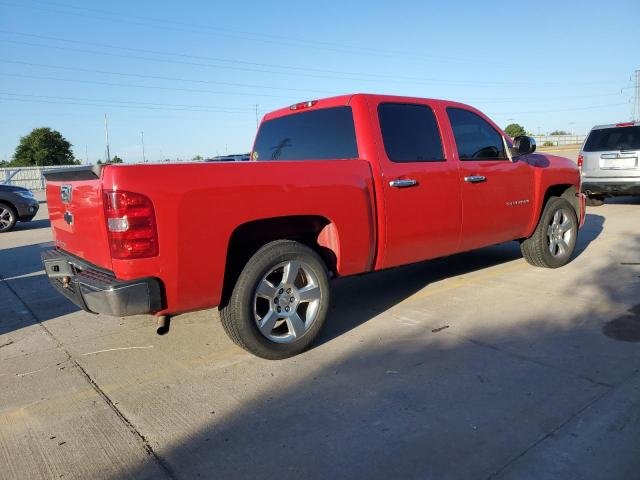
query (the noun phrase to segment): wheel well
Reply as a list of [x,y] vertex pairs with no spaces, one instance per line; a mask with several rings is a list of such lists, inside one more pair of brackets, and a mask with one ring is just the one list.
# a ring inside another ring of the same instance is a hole
[[0,199],[0,205],[4,205],[10,208],[16,212],[17,212],[15,205],[8,201],[3,199]]
[[0,205],[3,205],[11,209],[16,217],[17,217],[18,213],[18,211],[15,205],[8,201],[3,199],[0,200]]
[[264,245],[275,240],[291,240],[299,242],[311,248],[321,256],[331,276],[337,272],[337,255],[338,249],[337,232],[333,223],[325,217],[317,216],[288,216],[257,220],[243,224],[236,228],[232,234],[229,243],[226,260],[224,281],[221,302],[221,307],[227,303],[237,279],[248,260]]
[[542,206],[542,210],[548,201],[550,197],[561,197],[566,199],[573,207],[577,217],[580,218],[580,205],[579,198],[576,196],[577,190],[574,185],[567,184],[551,185],[546,191]]

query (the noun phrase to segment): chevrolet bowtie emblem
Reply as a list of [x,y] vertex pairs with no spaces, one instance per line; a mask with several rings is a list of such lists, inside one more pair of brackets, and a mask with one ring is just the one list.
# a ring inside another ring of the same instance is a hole
[[70,185],[62,185],[60,191],[61,201],[64,203],[70,203],[72,199],[72,186]]

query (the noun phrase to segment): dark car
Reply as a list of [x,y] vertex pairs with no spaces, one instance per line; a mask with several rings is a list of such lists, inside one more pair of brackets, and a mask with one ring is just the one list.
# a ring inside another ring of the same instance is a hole
[[35,198],[32,192],[25,188],[16,186],[0,184],[0,233],[10,231],[18,221],[23,222],[31,221],[38,211],[39,207],[39,202]]

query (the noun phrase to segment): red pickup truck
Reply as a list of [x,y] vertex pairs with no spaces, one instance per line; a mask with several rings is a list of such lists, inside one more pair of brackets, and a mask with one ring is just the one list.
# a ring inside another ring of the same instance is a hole
[[535,140],[525,136],[511,140],[499,127],[475,108],[457,102],[405,97],[358,94],[300,103],[265,115],[248,162],[139,165],[107,165],[46,172],[48,206],[56,247],[42,254],[46,272],[57,289],[86,311],[121,316],[150,313],[161,316],[218,306],[224,328],[234,342],[258,356],[277,360],[305,350],[317,335],[328,313],[331,278],[396,267],[512,240],[520,241],[523,255],[532,265],[555,268],[568,263],[586,212],[577,165],[566,158],[535,153]]

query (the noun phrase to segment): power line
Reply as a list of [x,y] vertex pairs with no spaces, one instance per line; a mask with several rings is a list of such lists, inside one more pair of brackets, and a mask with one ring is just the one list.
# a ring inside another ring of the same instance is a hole
[[[218,26],[214,27],[177,21],[174,19],[168,20],[131,15],[127,15],[120,12],[113,12],[97,9],[32,0],[37,6],[4,2],[0,3],[8,6],[46,11],[58,14],[77,16],[84,18],[95,19],[109,22],[126,23],[153,28],[160,28],[183,32],[235,38],[296,47],[311,48],[330,51],[378,57],[393,58],[401,57],[424,61],[469,64],[478,64],[509,67],[509,64],[497,63],[490,58],[466,57],[459,57],[426,55],[404,51],[386,51],[375,48],[349,45],[340,43],[312,40],[227,29]],[[107,15],[114,18],[50,9],[53,7],[81,10]],[[42,8],[42,4],[50,8],[47,10]],[[174,25],[183,25],[178,28]]]
[[634,110],[633,121],[640,121],[640,70],[635,70],[634,104]]
[[[181,53],[152,51],[81,41],[1,30],[0,33],[7,35],[16,35],[53,40],[70,43],[146,53],[152,52],[157,55],[176,56],[183,58],[191,58],[208,59],[212,61],[250,65],[269,68],[269,70],[247,67],[197,62],[189,60],[182,60],[150,57],[141,55],[133,55],[121,53],[100,51],[88,49],[20,41],[16,40],[4,40],[10,43],[45,48],[125,58],[165,63],[198,66],[213,68],[283,75],[293,75],[313,78],[369,81],[385,81],[391,83],[408,83],[432,85],[440,84],[444,85],[497,86],[544,86],[602,84],[618,84],[618,81],[566,82],[496,82],[466,81],[378,74],[298,67],[273,64],[249,62],[190,55]],[[284,72],[277,69],[292,70]],[[303,73],[303,71],[312,72],[314,73]],[[322,75],[318,73],[324,73],[329,75]]]
[[[274,95],[257,93],[212,91],[212,90],[157,86],[146,84],[135,84],[88,80],[62,78],[56,77],[10,73],[0,71],[0,76],[8,76],[20,78],[25,78],[41,80],[88,84],[120,87],[129,88],[139,88],[147,90],[152,89],[167,91],[175,91],[195,93],[203,93],[221,95],[230,95],[241,96],[245,98],[249,96],[257,96],[287,99],[294,99],[300,97],[289,95]],[[621,92],[611,94],[602,94],[575,96],[551,97],[521,97],[509,99],[496,99],[490,100],[484,99],[466,100],[465,103],[478,104],[495,104],[510,103],[516,101],[537,101],[537,102],[604,97],[620,96]]]
[[[279,87],[251,84],[247,84],[228,82],[222,82],[207,80],[177,77],[170,77],[159,75],[140,74],[120,72],[55,65],[11,60],[0,58],[0,63],[6,63],[43,68],[81,72],[87,73],[149,79],[202,84],[209,84],[231,86],[245,88],[251,88],[279,90],[288,90],[301,92],[307,95],[311,93],[308,89],[298,89],[286,87]],[[617,96],[622,94],[621,91],[616,93],[573,96],[543,97],[518,97],[510,98],[500,97],[500,99],[490,98],[475,99],[474,103],[507,103],[515,101],[540,101],[549,100],[580,99],[598,97]],[[344,92],[333,90],[315,90],[314,88],[313,93],[323,93],[337,95],[344,93]],[[213,91],[205,90],[185,90],[201,93],[219,93]],[[221,94],[232,94],[245,95],[245,93],[223,92],[218,92]],[[280,98],[299,98],[291,96],[273,96]],[[252,93],[252,95],[268,96],[269,95]],[[6,75],[11,75],[15,76],[20,75],[14,73],[10,74],[4,73]],[[54,79],[56,78],[42,77],[42,79]],[[117,87],[121,84],[113,84]],[[145,88],[153,88],[146,85]],[[57,80],[72,81],[64,79]],[[636,88],[634,87],[624,87],[627,88]],[[122,86],[131,86],[122,84]]]
[[524,111],[496,112],[492,112],[492,115],[518,115],[522,114],[543,113],[554,112],[577,111],[602,108],[604,108],[625,105],[627,105],[627,101],[622,103],[620,103],[601,105],[595,105],[582,107],[561,109],[549,109],[533,111]]
[[[0,75],[44,80],[91,84],[132,88],[156,89],[160,90],[215,94],[224,95],[257,96],[288,99],[299,98],[299,96],[287,95],[276,95],[257,93],[216,91],[200,89],[191,89],[175,87],[167,87],[145,84],[133,84],[88,80],[61,78],[57,77],[29,75],[14,73],[0,72]],[[275,87],[212,81],[196,79],[137,74],[54,65],[9,60],[0,58],[0,63],[6,63],[36,67],[92,73],[159,80],[177,81],[201,84],[219,84],[231,86],[246,87],[280,89]],[[622,95],[622,91],[616,93],[551,97],[521,97],[493,99],[482,99],[464,100],[468,103],[479,104],[490,104],[529,101],[551,101],[573,99],[587,99],[597,97],[610,97]],[[343,92],[335,91],[320,91],[314,90],[313,93],[324,93],[339,94]],[[306,92],[307,96],[314,96],[311,92],[301,89],[295,89],[302,92]]]
[[[5,42],[10,43],[29,46],[91,54],[148,61],[164,63],[205,67],[246,72],[266,73],[291,76],[293,72],[285,72],[274,70],[268,70],[244,67],[233,66],[180,60],[155,58],[151,57],[110,52],[106,52],[79,48],[58,46],[13,40],[5,40]],[[327,75],[321,75],[298,72],[294,75],[312,78],[369,81],[374,81],[373,79],[360,78],[342,77]],[[396,82],[395,83],[408,83],[406,82]],[[381,79],[376,79],[377,82]]]
[[214,111],[219,111],[228,113],[245,112],[249,112],[253,113],[254,109],[253,107],[229,107],[209,106],[180,104],[171,104],[133,101],[129,100],[109,100],[95,99],[80,97],[69,97],[53,96],[30,94],[20,94],[9,92],[0,92],[0,94],[9,95],[58,99],[76,101],[84,101],[119,104],[151,106],[158,106],[179,107],[199,109],[206,109]]
[[108,82],[95,80],[70,79],[56,77],[33,75],[27,75],[14,73],[0,72],[0,76],[9,76],[21,78],[78,83],[110,86],[132,88],[152,89],[168,91],[176,91],[196,93],[203,93],[221,95],[233,95],[245,97],[250,96],[256,96],[287,99],[294,99],[300,97],[289,95],[276,95],[256,93],[238,92],[231,92],[215,91],[203,89],[196,89],[173,87],[167,87],[144,84],[135,84]]
[[110,163],[111,159],[110,154],[109,135],[108,124],[108,118],[106,113],[105,112],[104,117],[105,134],[106,152],[106,159],[107,163]]
[[[6,59],[0,58],[0,62],[28,66],[71,71],[112,75],[119,76],[141,78],[179,82],[239,87],[244,88],[254,88],[308,93],[309,89],[303,89],[287,87],[277,87],[270,85],[263,85],[216,81],[212,80],[194,79],[179,77],[119,72],[94,69],[37,63]],[[336,91],[320,90],[313,90],[316,92],[334,94],[341,93]]]
[[[195,83],[211,85],[219,85],[231,87],[252,88],[263,88],[267,90],[282,90],[296,92],[308,92],[309,89],[285,87],[275,87],[272,85],[259,85],[248,83],[224,82],[213,80],[207,80],[178,77],[170,77],[162,75],[145,75],[137,73],[127,73],[76,67],[71,67],[64,65],[54,65],[42,63],[25,62],[17,60],[9,60],[5,58],[0,58],[0,62],[33,67],[49,68],[56,70],[66,70],[75,72],[96,73],[104,75],[116,75],[124,77],[146,78],[156,80],[165,80],[173,82],[180,82]],[[328,93],[340,93],[334,90],[314,90],[315,92]]]
[[156,103],[145,102],[125,101],[94,99],[75,97],[65,97],[30,94],[21,94],[9,92],[0,92],[0,95],[11,97],[2,100],[28,101],[46,103],[53,103],[71,105],[98,106],[101,107],[108,106],[118,108],[149,109],[150,110],[169,110],[214,113],[237,114],[253,115],[254,109],[237,107],[239,110],[231,110],[224,108],[206,106]]
[[103,107],[107,106],[111,108],[119,108],[139,110],[168,111],[177,111],[195,113],[237,113],[246,114],[246,112],[225,112],[206,110],[197,110],[182,108],[156,107],[152,107],[121,105],[113,105],[102,103],[77,102],[57,100],[51,100],[16,98],[6,98],[0,97],[0,101],[5,101],[25,103],[47,104],[64,105],[84,106],[91,107]]
[[[35,34],[5,30],[0,30],[0,33],[35,38],[42,40],[51,40],[80,45],[86,45],[94,47],[113,49],[156,55],[161,55],[200,60],[261,67],[283,69],[295,71],[302,69],[313,72],[324,73],[329,73],[345,75],[355,75],[358,73],[313,68],[276,64],[255,62],[217,57],[189,54],[178,52],[171,52],[137,48],[107,44],[82,40],[82,41],[65,38]],[[385,77],[392,77],[389,75],[381,75]]]
[[[247,108],[242,111],[213,110],[217,107],[202,107],[194,105],[166,104],[150,103],[144,102],[121,101],[65,97],[60,97],[30,94],[20,94],[4,92],[0,92],[0,95],[4,95],[16,97],[28,97],[27,100],[17,98],[1,99],[6,100],[29,101],[47,103],[56,103],[74,105],[99,106],[99,107],[110,106],[122,108],[133,108],[159,110],[172,110],[198,112],[249,114],[253,114],[254,108]],[[548,109],[535,111],[507,112],[492,112],[492,115],[509,115],[572,111],[576,111],[603,108],[625,105],[628,103],[614,103],[616,104],[594,105],[574,108],[558,109]],[[30,100],[32,99],[45,99],[43,100]],[[50,99],[58,100],[52,102]]]
[[476,99],[472,101],[468,101],[467,103],[475,103],[473,104],[488,103],[494,104],[501,103],[507,103],[529,101],[553,101],[571,99],[588,99],[596,97],[616,97],[622,95],[619,91],[618,93],[596,94],[588,95],[570,96],[548,97],[517,97],[511,98],[489,99]]

